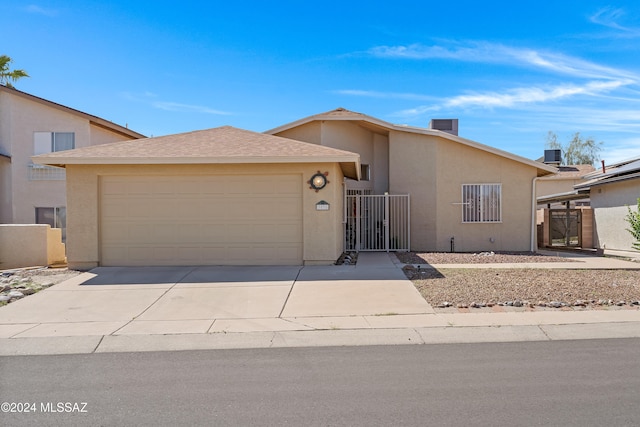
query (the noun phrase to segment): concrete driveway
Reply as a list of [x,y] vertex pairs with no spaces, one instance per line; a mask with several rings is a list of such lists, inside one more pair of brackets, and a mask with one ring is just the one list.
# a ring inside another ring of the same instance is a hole
[[341,327],[370,327],[367,317],[401,314],[423,315],[435,313],[398,267],[393,264],[387,253],[362,253],[356,266],[260,267],[100,267],[0,309],[0,338],[112,335],[206,333],[213,332],[278,331]]

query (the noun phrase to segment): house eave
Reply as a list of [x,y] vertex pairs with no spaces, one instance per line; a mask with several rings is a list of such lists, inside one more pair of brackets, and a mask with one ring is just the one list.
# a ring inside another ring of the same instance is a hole
[[271,156],[267,157],[261,156],[215,157],[113,157],[106,158],[88,157],[64,157],[40,155],[31,157],[33,163],[49,166],[64,167],[71,165],[185,165],[191,164],[195,165],[210,164],[285,164],[308,163],[338,163],[346,177],[354,179],[360,179],[360,159],[358,155],[333,156],[307,156],[291,157]]
[[263,133],[272,135],[309,123],[315,121],[348,121],[362,123],[367,123],[379,129],[388,132],[392,131],[405,132],[434,136],[443,138],[499,156],[536,168],[538,177],[547,176],[559,172],[556,167],[532,160],[492,147],[470,140],[438,130],[402,125],[394,124],[360,113],[352,112],[334,116],[327,112],[306,117],[290,123],[266,131]]
[[53,102],[19,90],[14,88],[9,88],[0,84],[0,89],[12,95],[53,108],[87,119],[91,124],[118,134],[127,138],[134,139],[146,138],[146,136],[132,130],[127,127],[122,126],[99,117]]

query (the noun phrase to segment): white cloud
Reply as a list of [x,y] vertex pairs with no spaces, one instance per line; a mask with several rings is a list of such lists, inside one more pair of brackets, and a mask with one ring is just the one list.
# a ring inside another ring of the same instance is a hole
[[185,112],[201,113],[219,115],[230,115],[231,113],[219,110],[212,109],[205,106],[185,104],[173,102],[157,101],[159,102],[152,102],[151,105],[156,108],[168,111]]
[[600,157],[604,160],[606,164],[613,164],[633,158],[638,158],[640,155],[640,138],[630,138],[617,141],[619,142],[610,147],[605,142],[604,148],[600,154]]
[[158,95],[152,92],[147,91],[141,94],[137,94],[128,92],[121,92],[120,96],[129,101],[139,102],[147,104],[155,108],[167,111],[210,114],[217,115],[231,115],[230,112],[214,109],[206,106],[157,100]]
[[45,8],[42,7],[37,5],[32,4],[27,6],[26,5],[25,11],[29,13],[39,14],[47,16],[55,16],[58,14],[57,10]]
[[443,101],[443,107],[459,107],[463,108],[470,107],[513,107],[519,104],[539,103],[549,101],[557,100],[563,98],[581,94],[596,95],[596,94],[609,91],[630,83],[630,81],[593,81],[583,85],[567,84],[549,88],[533,87],[511,89],[503,93],[494,92],[456,96]]
[[638,79],[636,75],[627,71],[603,66],[587,61],[558,53],[536,50],[528,48],[516,48],[494,43],[478,41],[463,42],[449,42],[446,46],[414,44],[406,46],[380,46],[372,48],[367,53],[378,58],[422,60],[431,59],[446,59],[471,62],[506,64],[510,66],[531,67],[551,72],[585,78],[623,78]]
[[640,28],[629,27],[621,25],[619,22],[623,19],[626,14],[624,10],[620,8],[605,7],[597,11],[596,13],[589,17],[589,20],[594,23],[600,25],[619,31],[619,36],[628,37],[640,37]]

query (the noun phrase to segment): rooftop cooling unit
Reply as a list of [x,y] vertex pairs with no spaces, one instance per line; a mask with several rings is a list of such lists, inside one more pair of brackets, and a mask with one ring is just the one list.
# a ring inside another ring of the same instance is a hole
[[437,130],[449,133],[453,135],[458,135],[458,119],[432,119],[429,124],[429,129]]
[[545,150],[544,153],[544,163],[547,164],[554,164],[558,165],[560,164],[562,160],[562,156],[561,151],[560,149],[553,149],[549,150]]

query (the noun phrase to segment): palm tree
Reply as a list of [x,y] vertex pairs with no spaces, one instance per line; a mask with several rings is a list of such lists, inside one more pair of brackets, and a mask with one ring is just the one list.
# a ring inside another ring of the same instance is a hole
[[13,61],[10,57],[6,55],[0,55],[0,84],[4,85],[7,87],[13,88],[12,82],[14,82],[23,77],[30,77],[24,70],[9,70],[9,64]]

